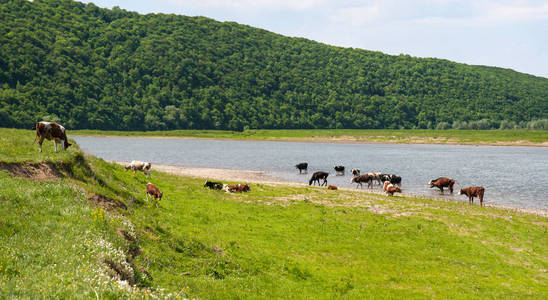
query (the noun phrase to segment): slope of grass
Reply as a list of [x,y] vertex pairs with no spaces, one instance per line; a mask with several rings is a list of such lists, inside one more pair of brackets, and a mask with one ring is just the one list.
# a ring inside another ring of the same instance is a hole
[[[47,181],[14,178],[7,171],[0,171],[0,184],[8,189],[0,189],[0,292],[3,297],[83,297],[146,297],[150,293],[163,297],[214,298],[352,298],[529,298],[544,299],[548,294],[548,221],[545,217],[497,208],[472,206],[462,201],[442,201],[424,198],[394,197],[350,191],[330,191],[320,188],[285,187],[254,184],[250,193],[234,195],[202,188],[203,180],[170,175],[153,171],[150,180],[139,173],[135,176],[121,167],[93,157],[83,156],[76,147],[51,159],[61,160],[68,165],[62,177]],[[27,132],[0,129],[0,141],[22,140],[14,153],[27,153],[29,160],[40,161],[32,152],[37,150]],[[144,184],[152,180],[165,194],[157,209],[144,200]],[[108,210],[87,201],[93,194],[124,203],[123,207]],[[122,267],[127,259],[134,274],[130,281],[135,286],[129,289],[111,265]],[[120,236],[121,230],[135,236],[134,242]],[[133,260],[130,253],[141,252]],[[25,161],[15,156],[11,161]],[[0,149],[8,145],[2,141]]]
[[382,130],[326,129],[324,130],[248,130],[241,132],[234,131],[200,130],[147,131],[115,131],[81,130],[70,131],[70,135],[111,136],[152,137],[178,137],[201,138],[244,139],[259,140],[287,140],[320,141],[363,142],[404,143],[423,143],[444,144],[448,143],[465,144],[540,144],[548,141],[548,131],[516,130]]

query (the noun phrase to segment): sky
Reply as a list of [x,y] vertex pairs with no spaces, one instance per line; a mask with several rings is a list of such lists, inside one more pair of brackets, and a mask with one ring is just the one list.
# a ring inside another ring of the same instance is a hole
[[108,8],[116,6],[126,10],[142,13],[165,13],[192,16],[203,16],[222,21],[231,21],[264,29],[287,36],[301,37],[336,46],[358,48],[392,54],[408,54],[415,57],[435,57],[468,64],[501,67],[548,78],[548,0],[399,0],[184,0],[96,0],[90,1],[98,6]]

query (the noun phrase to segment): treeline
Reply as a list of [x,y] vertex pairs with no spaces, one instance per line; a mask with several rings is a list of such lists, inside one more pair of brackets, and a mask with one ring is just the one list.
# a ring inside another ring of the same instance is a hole
[[158,14],[142,15],[117,8],[111,10],[68,0],[29,1],[25,0],[1,0],[0,8],[0,127],[29,128],[39,119],[57,120],[72,129],[151,130],[182,129],[218,129],[241,130],[245,128],[267,129],[284,128],[456,128],[470,126],[497,128],[529,127],[529,121],[545,125],[548,118],[548,79],[520,73],[507,69],[459,64],[444,60],[415,58],[406,55],[392,56],[365,50],[334,47],[304,39],[286,37],[263,30],[230,22],[218,22],[208,18]]

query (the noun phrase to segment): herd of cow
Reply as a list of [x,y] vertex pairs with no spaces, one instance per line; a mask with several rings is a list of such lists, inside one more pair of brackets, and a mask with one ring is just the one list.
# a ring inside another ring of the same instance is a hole
[[[401,193],[401,184],[402,178],[394,174],[387,174],[372,172],[360,175],[360,169],[353,169],[351,183],[356,183],[358,188],[358,186],[363,188],[363,183],[367,183],[369,188],[371,188],[375,180],[380,186],[382,182],[384,192],[388,195],[392,195],[397,192]],[[33,128],[36,132],[35,142],[37,137],[41,153],[42,151],[42,144],[44,139],[53,140],[55,149],[57,152],[57,143],[61,144],[61,149],[66,149],[71,145],[68,141],[65,128],[63,126],[53,122],[46,122],[42,121],[35,124]],[[236,192],[247,192],[251,190],[248,184],[227,185],[218,182],[206,181],[204,186],[211,189],[224,190],[231,193]],[[480,205],[483,205],[484,188],[480,186],[473,186],[459,190],[459,195],[467,195],[469,199],[469,203],[473,203],[474,196],[480,199]],[[444,188],[448,188],[451,193],[453,193],[453,187],[457,182],[453,179],[445,177],[440,177],[429,182],[430,188],[437,187],[443,194]],[[151,162],[133,161],[125,167],[125,170],[133,170],[134,174],[138,171],[142,171],[147,177],[150,177]],[[309,186],[318,183],[319,186],[327,185],[328,172],[318,171],[313,174],[309,181]],[[149,182],[146,186],[146,197],[152,196],[157,206],[163,194],[156,186]],[[303,171],[307,174],[308,168],[308,162],[303,162],[295,166],[299,171],[300,175]],[[335,166],[336,175],[344,175],[345,171],[345,166]],[[337,190],[337,186],[329,185],[328,189],[333,190]]]
[[[383,185],[383,190],[386,194],[391,196],[397,192],[401,193],[401,188],[402,178],[394,174],[388,174],[373,172],[361,174],[360,169],[352,169],[352,174],[353,176],[350,183],[357,183],[356,188],[360,187],[363,188],[363,183],[367,183],[369,188],[371,188],[376,180],[379,185]],[[458,194],[468,196],[469,202],[471,205],[475,197],[479,198],[481,207],[483,205],[484,187],[480,186],[471,186],[473,187],[461,188]],[[438,187],[443,194],[445,188],[449,189],[450,193],[453,193],[453,186],[458,183],[453,179],[445,177],[441,177],[431,180],[429,183],[430,188]],[[330,173],[323,171],[318,171],[313,173],[309,181],[309,185],[315,185],[317,182],[319,186],[327,186],[329,190],[336,190],[338,187],[331,185],[327,185],[327,178]],[[299,174],[305,173],[306,174],[308,170],[308,162],[302,162],[294,166],[299,170]],[[345,175],[345,167],[339,165],[333,167],[337,175]]]

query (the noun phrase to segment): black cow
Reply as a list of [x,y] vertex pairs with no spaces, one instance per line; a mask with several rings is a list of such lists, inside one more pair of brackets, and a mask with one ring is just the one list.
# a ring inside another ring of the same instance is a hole
[[[318,185],[322,186],[325,185],[327,185],[327,178],[329,174],[329,173],[321,171],[320,171],[313,173],[313,174],[310,180],[309,181],[309,185],[311,185],[316,182],[318,182]],[[320,180],[323,180],[323,183],[320,185]]]
[[339,175],[344,176],[345,171],[345,167],[343,166],[334,166],[334,170],[336,171],[336,175]]
[[204,187],[209,187],[210,189],[214,189],[221,190],[223,188],[223,184],[218,182],[207,181],[204,183]]
[[308,163],[306,162],[302,162],[304,163],[300,163],[294,166],[299,170],[299,175],[304,169],[305,173],[307,173]]

